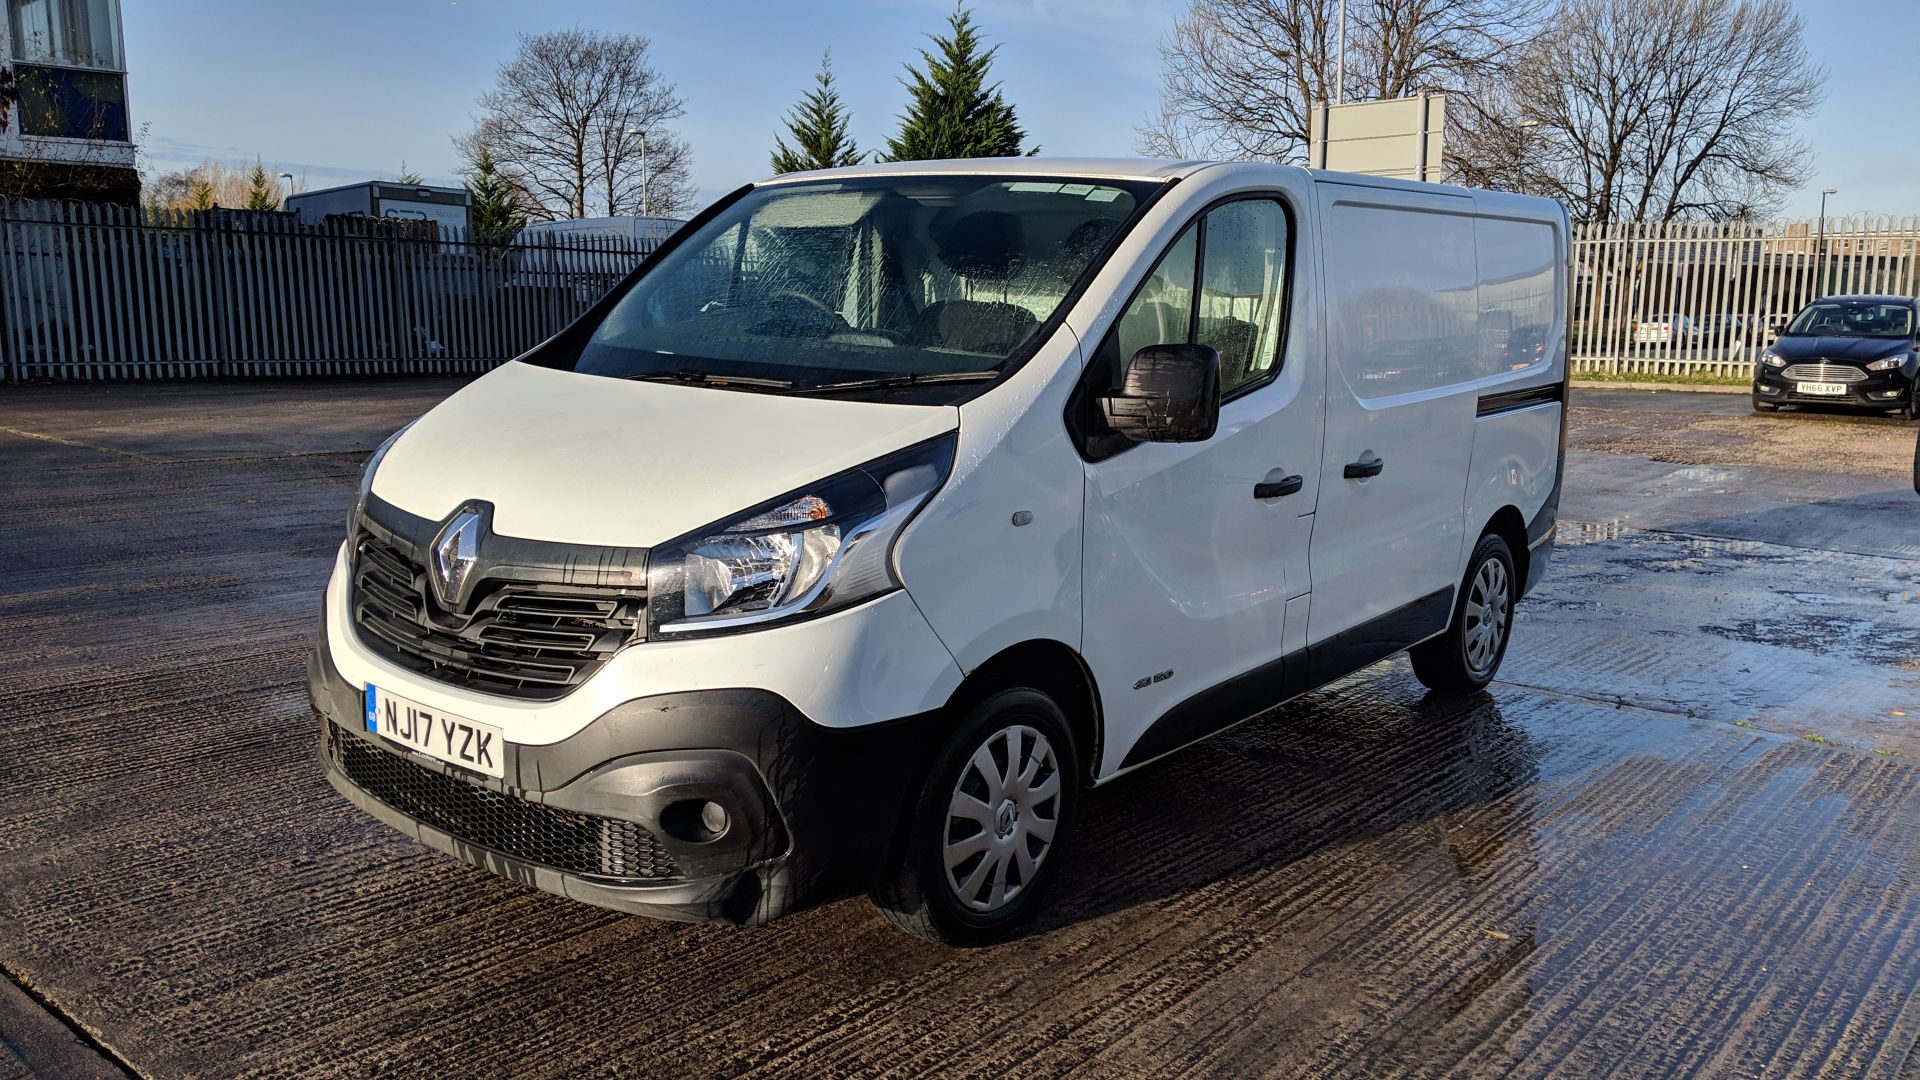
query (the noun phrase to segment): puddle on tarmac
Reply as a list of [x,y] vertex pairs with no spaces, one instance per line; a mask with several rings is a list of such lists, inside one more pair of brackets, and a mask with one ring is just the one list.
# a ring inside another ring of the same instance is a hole
[[1913,673],[1920,670],[1920,563],[1901,559],[1637,529],[1620,519],[1596,524],[1562,522],[1563,535],[1578,539],[1557,552],[1549,573],[1522,607],[1504,678],[1598,700],[1612,698],[1785,733],[1814,733],[1846,743],[1920,757],[1920,726],[1889,715],[1919,704]]
[[1739,470],[1706,465],[1697,465],[1678,469],[1660,478],[1666,484],[1665,491],[1670,494],[1716,492],[1725,492],[1729,483],[1743,477]]
[[1889,627],[1875,620],[1836,615],[1802,613],[1789,611],[1776,618],[1747,619],[1728,625],[1701,625],[1702,631],[1731,640],[1809,651],[1825,656],[1852,659],[1875,665],[1896,667],[1920,654],[1920,631]]

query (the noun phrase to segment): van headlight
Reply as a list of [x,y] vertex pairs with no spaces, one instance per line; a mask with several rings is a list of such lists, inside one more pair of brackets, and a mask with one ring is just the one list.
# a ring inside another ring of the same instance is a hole
[[1866,369],[1872,371],[1884,371],[1897,370],[1904,366],[1908,359],[1908,353],[1901,353],[1871,362],[1865,365]]
[[358,522],[371,489],[377,469],[393,444],[418,421],[418,417],[401,427],[380,444],[372,453],[364,466],[357,493],[349,509],[347,532],[350,539],[355,534]]
[[1785,366],[1786,362],[1774,348],[1769,347],[1761,353],[1761,362],[1768,366],[1777,368]]
[[648,611],[651,637],[747,629],[772,622],[827,613],[901,587],[893,568],[892,546],[905,525],[945,480],[951,468],[957,436],[951,433],[806,487],[652,549],[649,562]]

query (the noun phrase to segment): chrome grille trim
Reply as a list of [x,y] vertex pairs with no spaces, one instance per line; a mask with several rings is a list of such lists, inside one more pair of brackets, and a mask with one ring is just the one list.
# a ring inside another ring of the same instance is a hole
[[1789,364],[1782,372],[1782,378],[1795,381],[1841,383],[1857,383],[1865,380],[1868,376],[1864,370],[1853,365],[1822,362]]

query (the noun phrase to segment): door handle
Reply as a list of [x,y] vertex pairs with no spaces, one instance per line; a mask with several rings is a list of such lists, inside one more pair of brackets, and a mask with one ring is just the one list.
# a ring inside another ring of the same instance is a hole
[[1277,498],[1299,492],[1304,487],[1304,478],[1298,474],[1288,476],[1276,481],[1255,483],[1253,496],[1257,499],[1266,499]]
[[1349,479],[1362,479],[1377,476],[1383,471],[1384,461],[1378,457],[1345,464],[1343,471],[1343,477]]

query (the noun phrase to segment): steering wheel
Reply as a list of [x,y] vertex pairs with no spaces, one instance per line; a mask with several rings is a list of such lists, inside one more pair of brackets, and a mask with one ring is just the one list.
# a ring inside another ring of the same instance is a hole
[[762,302],[773,317],[771,321],[751,328],[749,332],[761,334],[771,333],[780,336],[827,336],[847,330],[849,326],[844,317],[816,298],[795,290],[784,290],[767,296]]

